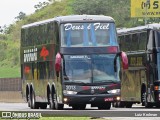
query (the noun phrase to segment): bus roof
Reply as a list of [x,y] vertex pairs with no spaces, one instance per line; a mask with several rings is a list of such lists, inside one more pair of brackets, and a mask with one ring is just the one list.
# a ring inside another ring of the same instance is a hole
[[54,21],[58,21],[59,23],[72,22],[77,22],[88,21],[86,22],[90,21],[88,22],[99,21],[103,21],[114,22],[114,19],[113,18],[109,16],[99,15],[70,15],[66,16],[60,16],[53,18],[37,22],[36,22],[22,26],[22,28],[25,28],[33,26],[39,26],[37,25],[48,23]]
[[118,35],[131,33],[135,33],[138,32],[136,33],[140,32],[148,30],[146,29],[151,29],[158,30],[156,29],[160,30],[160,24],[159,23],[156,23],[152,24],[148,24],[144,26],[140,26],[131,28],[126,28],[118,29],[117,31]]

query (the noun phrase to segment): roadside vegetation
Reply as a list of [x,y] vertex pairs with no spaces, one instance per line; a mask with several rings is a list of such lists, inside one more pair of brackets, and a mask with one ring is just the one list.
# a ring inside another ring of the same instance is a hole
[[[130,18],[130,0],[119,0],[117,3],[117,0],[58,0],[46,0],[46,2],[42,3],[37,3],[37,5],[35,5],[35,13],[31,14],[32,15],[27,15],[21,11],[20,10],[19,16],[15,16],[16,22],[11,24],[8,26],[0,26],[0,74],[0,78],[9,77],[20,77],[20,30],[22,25],[28,24],[33,22],[37,22],[43,20],[55,17],[56,16],[68,15],[79,14],[94,14],[92,15],[98,14],[96,15],[101,14],[113,17],[115,20],[117,28],[118,27],[131,27],[140,25],[144,25],[144,18],[138,19],[140,18]],[[160,18],[149,18],[147,23],[160,22]]]

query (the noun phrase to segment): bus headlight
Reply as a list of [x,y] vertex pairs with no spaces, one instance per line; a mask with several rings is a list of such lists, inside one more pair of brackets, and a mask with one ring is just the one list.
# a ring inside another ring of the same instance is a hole
[[76,93],[78,92],[74,91],[63,90],[63,94],[67,94],[72,95],[78,94]]
[[120,89],[115,89],[107,91],[108,93],[113,94],[120,93]]

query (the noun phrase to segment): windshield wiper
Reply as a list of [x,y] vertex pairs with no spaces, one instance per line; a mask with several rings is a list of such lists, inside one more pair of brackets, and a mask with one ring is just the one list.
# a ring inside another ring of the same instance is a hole
[[115,84],[119,82],[120,81],[108,80],[104,80],[100,81],[93,82],[95,83],[115,83]]
[[85,85],[89,83],[85,83],[80,81],[64,81],[65,84],[76,84]]

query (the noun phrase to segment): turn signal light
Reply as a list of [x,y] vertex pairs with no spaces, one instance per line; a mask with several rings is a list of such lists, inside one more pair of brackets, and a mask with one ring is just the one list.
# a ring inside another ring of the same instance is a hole
[[159,86],[154,86],[154,90],[159,90]]

